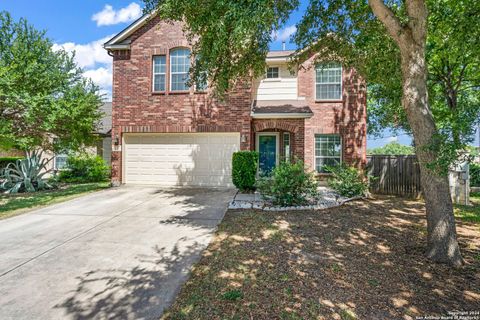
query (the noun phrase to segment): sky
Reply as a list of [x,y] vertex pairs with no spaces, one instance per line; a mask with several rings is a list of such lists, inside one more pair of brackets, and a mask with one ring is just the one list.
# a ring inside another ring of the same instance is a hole
[[[6,10],[12,15],[14,19],[25,18],[38,29],[47,31],[47,36],[54,42],[54,48],[63,48],[69,51],[76,51],[76,63],[84,69],[85,76],[89,77],[101,88],[102,92],[109,100],[111,96],[112,66],[112,59],[102,47],[105,42],[129,25],[134,20],[141,16],[143,3],[139,1],[125,0],[111,0],[107,1],[99,0],[68,1],[63,0],[0,0],[0,11]],[[299,9],[293,13],[283,28],[275,33],[275,39],[269,47],[273,50],[280,50],[285,40],[287,49],[296,49],[295,45],[289,41],[290,36],[296,31],[295,24],[300,20],[308,2],[302,0]],[[384,145],[389,142],[396,141],[403,144],[411,145],[411,138],[407,135],[394,135],[386,130],[382,138],[368,137],[367,147],[372,148]]]

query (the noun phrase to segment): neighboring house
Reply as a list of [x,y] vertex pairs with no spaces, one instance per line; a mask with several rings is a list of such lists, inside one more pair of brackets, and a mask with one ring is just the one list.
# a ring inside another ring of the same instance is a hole
[[[87,147],[86,151],[91,154],[96,154],[102,157],[109,166],[111,162],[111,151],[112,141],[111,137],[112,121],[112,102],[104,102],[100,108],[100,110],[103,114],[95,133],[99,138],[95,146]],[[68,153],[62,153],[60,154],[55,154],[54,158],[52,162],[52,168],[56,170],[60,170],[66,166],[66,161],[68,157]],[[53,155],[49,152],[45,157],[50,157]]]
[[[101,156],[105,161],[106,163],[110,165],[111,157],[111,150],[112,142],[111,138],[112,120],[112,102],[104,102],[100,108],[103,115],[95,133],[99,138],[97,143],[95,146],[87,147],[87,152]],[[43,158],[52,159],[47,167],[47,170],[60,170],[65,167],[68,156],[66,153],[54,154],[51,152],[47,151],[43,153]],[[23,151],[13,149],[8,151],[0,149],[0,157],[21,157],[25,156]]]
[[233,152],[239,150],[258,150],[260,154],[260,170],[269,171],[283,159],[299,158],[303,160],[309,168],[317,170],[320,174],[324,173],[324,166],[344,163],[361,166],[366,163],[366,84],[354,70],[343,68],[336,62],[327,63],[320,68],[313,66],[313,56],[301,64],[292,74],[288,71],[287,62],[293,55],[294,51],[272,51],[267,56],[267,68],[264,78],[240,83],[221,101],[214,100],[204,89],[205,85],[187,86],[187,80],[191,61],[189,44],[182,32],[181,23],[161,22],[158,17],[150,18],[146,14],[103,45],[113,58],[112,182],[132,184],[231,186],[231,157]]

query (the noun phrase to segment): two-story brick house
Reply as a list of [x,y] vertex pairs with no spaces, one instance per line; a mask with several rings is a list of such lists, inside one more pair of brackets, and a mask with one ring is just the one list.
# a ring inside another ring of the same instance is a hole
[[282,159],[295,157],[303,160],[309,168],[322,172],[325,164],[331,165],[343,162],[356,165],[364,164],[366,155],[366,85],[354,70],[342,68],[340,64],[333,62],[320,66],[313,66],[313,56],[291,72],[286,65],[294,51],[271,51],[267,57],[267,69],[263,78],[245,82],[227,94],[225,100],[217,101],[206,92],[204,84],[188,87],[187,80],[191,63],[190,46],[182,32],[181,24],[162,21],[144,16],[103,45],[113,58],[112,165],[112,179],[114,183],[172,185],[231,186],[231,157],[233,152],[239,150],[257,150],[260,154],[260,169],[267,172]]

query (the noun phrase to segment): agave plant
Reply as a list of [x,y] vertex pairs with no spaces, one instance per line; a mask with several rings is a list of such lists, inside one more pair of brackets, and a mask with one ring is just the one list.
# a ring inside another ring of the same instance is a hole
[[34,151],[32,152],[27,152],[27,155],[25,159],[18,160],[14,163],[10,163],[3,171],[0,176],[0,180],[3,180],[0,185],[0,189],[4,189],[6,193],[33,192],[51,188],[53,187],[43,179],[43,176],[51,171],[46,168],[47,164],[51,161],[44,158],[42,159],[42,151]]

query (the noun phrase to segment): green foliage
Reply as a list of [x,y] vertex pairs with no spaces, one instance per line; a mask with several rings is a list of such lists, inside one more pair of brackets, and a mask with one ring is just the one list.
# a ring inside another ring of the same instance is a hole
[[376,155],[411,155],[415,154],[415,152],[414,147],[400,144],[401,143],[395,142],[391,142],[381,147],[374,148],[369,150],[368,149],[367,154]]
[[[13,147],[26,150],[39,146],[44,150],[60,151],[65,150],[76,150],[85,145],[93,143],[95,138],[93,133],[101,117],[99,109],[101,102],[97,87],[90,81],[83,78],[81,69],[76,66],[73,55],[61,49],[52,49],[53,42],[45,36],[45,31],[39,31],[22,19],[17,22],[6,12],[0,12],[0,145],[9,148]],[[50,139],[53,135],[57,139]]]
[[262,177],[257,181],[257,187],[264,198],[271,200],[274,205],[286,206],[305,205],[309,204],[318,194],[318,184],[315,178],[315,173],[306,171],[303,162],[298,160],[293,162],[283,162],[274,168],[270,176]]
[[43,158],[42,160],[42,152],[34,151],[27,154],[26,159],[17,160],[13,163],[8,164],[0,177],[3,181],[0,185],[0,189],[4,190],[8,193],[31,192],[52,188],[52,186],[43,179],[43,176],[49,172],[46,167],[50,160]]
[[21,157],[0,157],[0,172],[11,163],[13,164],[14,163],[18,160],[24,159]]
[[[293,38],[298,47],[296,59],[292,62],[292,66],[309,58],[316,52],[323,52],[316,57],[317,62],[336,60],[341,62],[344,67],[354,67],[368,82],[368,133],[379,135],[386,128],[411,132],[402,103],[402,88],[401,59],[399,46],[391,38],[382,22],[373,14],[369,1],[343,0],[317,0],[309,2],[302,19],[297,25],[297,31]],[[187,34],[194,44],[192,54],[198,57],[192,71],[192,80],[208,74],[210,85],[222,92],[232,87],[232,83],[253,72],[253,77],[263,74],[265,67],[265,56],[274,31],[280,28],[299,5],[299,0],[266,1],[240,1],[232,0],[207,2],[199,0],[144,0],[147,12],[156,9],[161,18],[184,21]],[[438,165],[447,166],[456,150],[461,150],[471,141],[474,126],[480,121],[480,28],[477,28],[480,2],[476,0],[425,0],[429,11],[426,53],[428,76],[429,105],[444,146],[433,152],[445,152]],[[411,25],[404,1],[386,1],[386,5],[394,17],[406,28]],[[438,143],[437,138],[429,144]]]
[[328,185],[334,190],[341,195],[345,197],[364,196],[368,189],[368,183],[365,178],[361,171],[353,167],[349,167],[345,165],[340,166],[332,167],[328,167],[327,170],[333,175],[328,180]]
[[243,295],[241,291],[237,290],[230,290],[226,292],[221,297],[225,300],[231,301],[235,301],[243,298]]
[[192,54],[197,57],[193,70],[192,81],[202,80],[202,75],[209,74],[209,81],[219,94],[232,87],[236,79],[242,79],[246,77],[263,75],[265,71],[265,59],[269,49],[269,44],[272,39],[272,30],[279,29],[287,20],[290,14],[299,4],[299,0],[278,0],[273,2],[268,0],[246,1],[231,0],[215,1],[191,0],[144,0],[146,11],[157,9],[158,14],[161,18],[187,22],[184,29],[189,39],[194,40]]
[[470,186],[475,187],[480,187],[480,164],[476,163],[470,163]]
[[259,156],[257,151],[238,151],[233,154],[232,159],[232,179],[233,183],[239,190],[244,191],[253,190],[255,187],[255,182]]
[[100,156],[94,155],[83,154],[79,155],[73,155],[68,157],[66,166],[66,170],[62,170],[59,175],[59,181],[80,183],[91,182],[97,182],[106,181],[109,177],[110,173],[110,169],[109,167]]

